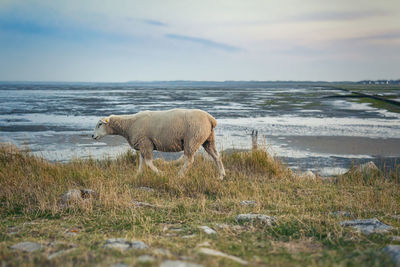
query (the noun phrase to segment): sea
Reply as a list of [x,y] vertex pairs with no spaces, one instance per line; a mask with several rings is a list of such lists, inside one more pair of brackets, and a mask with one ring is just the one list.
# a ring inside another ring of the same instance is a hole
[[[130,149],[129,145],[121,137],[108,136],[99,141],[91,140],[93,129],[100,118],[113,114],[132,114],[146,110],[166,110],[174,108],[193,108],[205,110],[214,116],[219,123],[216,129],[217,147],[221,151],[251,149],[251,133],[257,130],[259,146],[266,149],[294,169],[300,171],[311,170],[326,176],[339,174],[348,170],[353,164],[360,164],[371,160],[381,165],[397,167],[400,157],[400,114],[359,102],[354,98],[344,96],[349,93],[342,90],[331,83],[295,82],[204,82],[177,81],[173,82],[85,83],[68,83],[0,82],[0,142],[10,142],[23,149],[52,161],[64,162],[79,158],[114,158]],[[400,99],[400,91],[391,91],[393,99]]]

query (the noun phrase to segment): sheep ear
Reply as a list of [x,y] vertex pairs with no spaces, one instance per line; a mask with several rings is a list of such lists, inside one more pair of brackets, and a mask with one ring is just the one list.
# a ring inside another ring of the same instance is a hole
[[100,120],[102,121],[100,122],[103,122],[105,124],[109,123],[109,118],[104,118]]

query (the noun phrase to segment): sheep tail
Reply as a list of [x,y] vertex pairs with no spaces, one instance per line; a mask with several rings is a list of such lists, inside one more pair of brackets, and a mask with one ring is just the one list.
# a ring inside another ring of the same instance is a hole
[[217,125],[217,122],[215,118],[212,116],[208,114],[208,117],[211,124],[213,130]]

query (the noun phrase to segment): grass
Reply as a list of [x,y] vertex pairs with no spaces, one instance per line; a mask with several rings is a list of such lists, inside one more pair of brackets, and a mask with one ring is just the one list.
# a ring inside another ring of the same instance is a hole
[[[137,155],[129,151],[116,159],[92,160],[76,160],[65,164],[53,163],[9,147],[2,147],[0,151],[0,262],[2,266],[60,265],[65,266],[109,266],[114,263],[134,264],[140,266],[136,259],[141,255],[154,255],[156,266],[165,259],[175,260],[185,258],[189,261],[210,266],[238,266],[233,260],[198,254],[198,244],[208,241],[212,248],[248,261],[250,266],[291,266],[295,265],[304,266],[392,266],[381,250],[388,244],[397,244],[389,238],[393,235],[399,235],[400,220],[391,215],[400,214],[400,168],[385,176],[379,171],[365,174],[354,171],[335,179],[305,179],[292,172],[286,165],[261,150],[223,154],[223,161],[227,170],[227,178],[223,181],[217,180],[217,171],[210,159],[198,154],[193,167],[183,179],[177,176],[179,165],[158,160],[154,163],[165,174],[158,176],[148,170],[136,178]],[[340,221],[349,219],[332,215],[333,211],[350,211],[353,218],[376,218],[397,228],[390,233],[366,236],[349,229],[340,226]],[[120,251],[102,248],[106,239],[113,237],[121,237],[145,242],[150,248],[143,251]],[[277,217],[277,223],[271,226],[259,224],[238,224],[234,218],[241,213],[259,213]],[[73,188],[79,189],[90,188],[98,194],[94,197],[67,205],[61,204],[61,195]],[[13,251],[10,246],[23,241],[32,241],[46,245],[39,251],[31,253]],[[76,246],[70,253],[48,260],[47,256],[54,252]],[[138,207],[131,204],[134,200],[159,205],[155,208]],[[217,235],[206,235],[199,228],[202,224],[217,230]],[[240,200],[256,200],[257,206],[240,206]],[[167,249],[171,254],[161,255],[156,253],[156,248]],[[154,192],[139,190],[144,186],[153,188]],[[216,223],[228,225],[220,229]],[[190,238],[181,238],[186,235],[195,235]],[[71,230],[77,235],[67,235]]]
[[[371,106],[379,109],[383,109],[387,110],[391,112],[400,113],[400,106],[395,105],[381,100],[364,97],[359,97],[361,98],[353,99],[352,101],[360,103],[367,103],[371,105]],[[389,97],[386,98],[390,99]]]

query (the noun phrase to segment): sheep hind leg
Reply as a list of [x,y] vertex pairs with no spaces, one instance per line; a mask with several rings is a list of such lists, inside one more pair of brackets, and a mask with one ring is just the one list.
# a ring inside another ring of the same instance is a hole
[[212,157],[218,168],[220,176],[219,179],[222,180],[223,180],[224,176],[226,175],[224,167],[219,154],[215,146],[215,142],[206,141],[203,145],[204,148],[208,154]]

